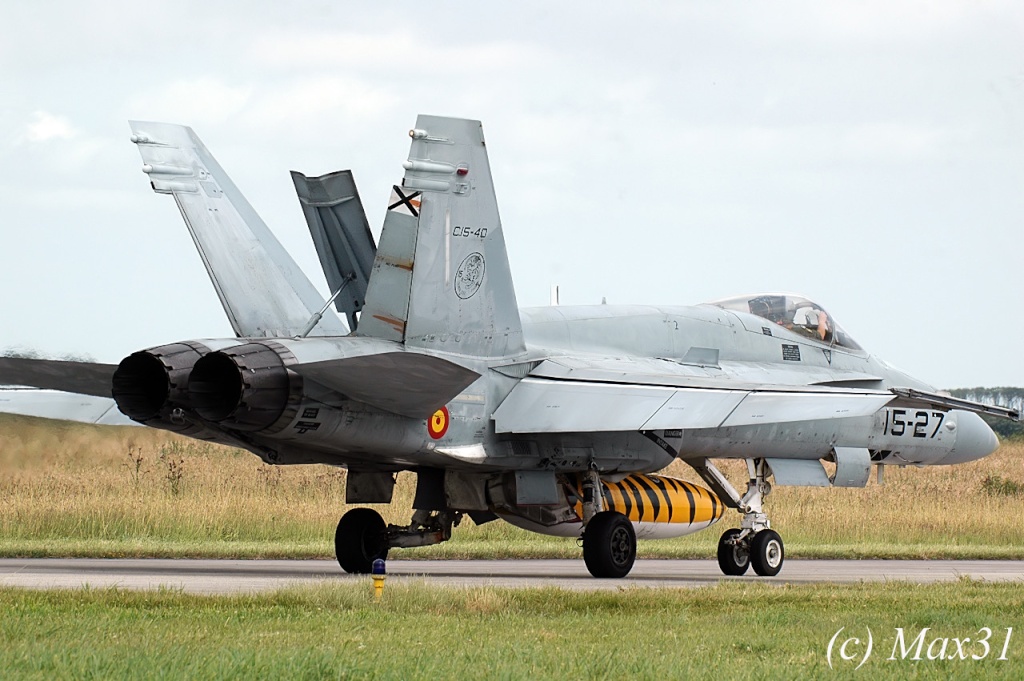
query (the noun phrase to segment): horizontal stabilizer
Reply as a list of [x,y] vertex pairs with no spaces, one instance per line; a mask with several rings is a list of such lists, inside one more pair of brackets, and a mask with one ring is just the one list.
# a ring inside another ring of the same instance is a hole
[[494,413],[496,433],[635,431],[669,429],[702,429],[866,416],[872,414],[895,397],[890,393],[870,391],[859,392],[817,389],[805,392],[794,390],[726,390],[580,382],[556,381],[527,377],[515,387]]
[[342,393],[351,398],[394,413],[413,418],[428,418],[480,377],[476,372],[438,357],[410,352],[391,352],[292,365],[292,369],[304,377]]
[[356,315],[363,306],[376,248],[351,171],[345,170],[317,177],[309,177],[293,170],[291,176],[329,287],[332,293],[342,291],[335,298],[335,308],[347,316],[350,328],[355,329],[357,324]]
[[49,390],[25,389],[0,389],[0,413],[4,413],[103,425],[140,425],[121,413],[112,398],[99,397]]
[[110,398],[113,372],[117,369],[116,365],[71,361],[7,357],[0,357],[0,385],[12,385],[33,387]]
[[[303,331],[314,314],[324,307],[325,301],[217,162],[190,127],[164,123],[131,121],[132,141],[136,144],[144,162],[142,168],[155,192],[172,195],[182,214],[233,329],[238,337],[292,337]],[[348,334],[348,330],[333,312],[327,311],[309,336],[335,336]]]

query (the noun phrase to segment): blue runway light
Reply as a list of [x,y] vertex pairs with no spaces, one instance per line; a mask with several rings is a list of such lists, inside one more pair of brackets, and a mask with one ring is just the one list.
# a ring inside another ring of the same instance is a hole
[[374,596],[375,602],[380,602],[383,594],[386,570],[385,563],[383,559],[378,558],[373,561],[371,569],[371,573],[374,589]]

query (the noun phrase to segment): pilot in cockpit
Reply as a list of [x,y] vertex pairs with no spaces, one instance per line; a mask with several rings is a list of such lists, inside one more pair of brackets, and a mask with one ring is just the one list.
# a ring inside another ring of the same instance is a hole
[[[817,304],[804,297],[790,294],[769,293],[755,296],[745,296],[713,302],[712,304],[725,309],[752,314],[761,319],[808,338],[851,351],[861,351],[860,346],[850,338],[828,313]],[[768,336],[772,335],[770,327],[759,326],[756,330]]]
[[831,330],[827,314],[825,311],[810,305],[806,305],[801,307],[797,308],[793,316],[792,328],[809,336],[828,342],[831,335]]

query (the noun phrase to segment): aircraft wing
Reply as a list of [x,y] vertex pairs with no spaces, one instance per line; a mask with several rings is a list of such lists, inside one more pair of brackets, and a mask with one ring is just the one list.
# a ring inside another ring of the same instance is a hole
[[72,361],[7,357],[0,357],[0,385],[25,386],[0,389],[0,413],[7,413],[106,425],[137,425],[120,412],[111,396],[111,380],[117,365]]
[[890,392],[809,387],[798,389],[777,390],[772,385],[755,388],[739,387],[727,389],[577,381],[561,381],[528,376],[517,385],[494,413],[495,427],[497,433],[628,431],[672,429],[699,429],[868,416],[897,397]]
[[104,425],[142,425],[133,421],[119,411],[113,399],[51,390],[43,390],[27,388],[0,389],[0,413],[39,417]]
[[25,386],[107,398],[111,398],[111,381],[116,365],[71,361],[6,357],[0,357],[0,385]]
[[[975,402],[911,388],[883,388],[880,377],[859,372],[839,371],[824,367],[784,367],[753,362],[721,362],[709,351],[681,360],[634,357],[551,357],[539,363],[494,414],[497,432],[557,432],[639,430],[724,427],[769,422],[788,422],[869,415],[887,403],[916,407],[963,410],[1020,421],[1020,410]],[[877,388],[863,388],[878,383]]]

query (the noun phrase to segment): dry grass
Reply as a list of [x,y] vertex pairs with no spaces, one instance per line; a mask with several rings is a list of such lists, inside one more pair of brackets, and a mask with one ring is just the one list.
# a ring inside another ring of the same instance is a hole
[[248,452],[193,441],[167,433],[139,428],[100,428],[76,424],[58,424],[19,417],[6,417],[0,424],[0,503],[3,507],[0,534],[4,539],[61,540],[65,539],[193,541],[324,543],[327,529],[336,523],[344,493],[344,471],[325,467],[269,467]]
[[[142,428],[105,428],[0,415],[0,555],[127,555],[281,557],[331,556],[334,526],[344,509],[344,471],[322,466],[270,467],[247,452],[201,443]],[[1011,492],[1024,482],[1024,443],[1008,443],[988,459],[958,467],[886,469],[886,485],[857,490],[777,488],[767,502],[773,525],[783,533],[790,556],[885,556],[1024,557],[1022,497]],[[528,534],[498,521],[477,527],[467,520],[448,544],[403,553],[409,557],[577,556],[575,541]],[[642,556],[711,556],[719,533],[714,530],[685,539],[641,543]],[[408,522],[413,492],[413,477],[402,475],[396,488],[395,504],[378,507],[389,522]],[[693,479],[692,471],[677,462],[669,472]],[[732,480],[743,480],[742,467],[726,466]]]

